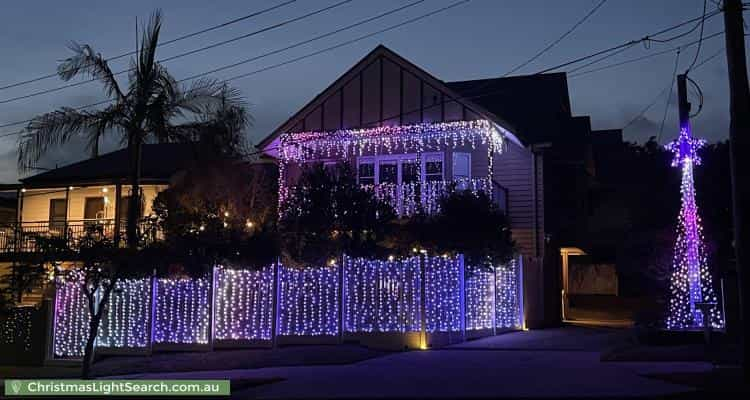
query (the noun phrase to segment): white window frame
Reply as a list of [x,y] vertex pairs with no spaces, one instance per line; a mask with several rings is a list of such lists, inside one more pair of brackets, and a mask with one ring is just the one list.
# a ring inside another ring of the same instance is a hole
[[[357,182],[359,182],[359,165],[365,163],[374,163],[374,180],[375,184],[380,184],[380,165],[395,163],[397,166],[397,184],[402,184],[403,174],[403,164],[408,161],[412,161],[418,158],[416,153],[406,153],[402,154],[389,154],[377,155],[361,156],[357,158]],[[425,183],[426,173],[426,164],[427,160],[440,160],[442,163],[442,180],[445,180],[445,175],[446,165],[444,152],[426,152],[421,154],[420,177],[420,181]]]
[[471,152],[453,152],[452,155],[452,161],[451,170],[454,181],[456,178],[455,169],[456,159],[456,155],[460,154],[461,155],[466,155],[468,159],[467,172],[467,177],[470,181],[472,178],[472,156]]

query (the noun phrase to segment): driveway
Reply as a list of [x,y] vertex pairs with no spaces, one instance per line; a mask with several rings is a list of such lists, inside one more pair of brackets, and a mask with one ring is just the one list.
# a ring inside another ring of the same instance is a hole
[[440,350],[417,351],[392,354],[345,365],[305,366],[198,372],[130,375],[129,378],[176,378],[283,379],[277,382],[250,388],[232,393],[235,398],[309,398],[394,397],[444,398],[467,397],[582,397],[661,396],[693,391],[688,387],[642,377],[646,374],[705,372],[713,367],[705,363],[613,363],[600,361],[600,351],[624,331],[568,327],[560,329],[519,332],[482,339]]

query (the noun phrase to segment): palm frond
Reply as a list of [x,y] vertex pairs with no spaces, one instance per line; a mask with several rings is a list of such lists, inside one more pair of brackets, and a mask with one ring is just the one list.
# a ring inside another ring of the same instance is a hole
[[96,114],[92,113],[79,111],[72,108],[64,107],[58,110],[35,117],[29,123],[25,129],[19,141],[18,166],[20,170],[27,170],[33,166],[50,147],[67,143],[73,136],[87,130],[96,119]]
[[63,80],[68,81],[76,76],[80,74],[86,75],[98,80],[104,85],[107,96],[111,97],[116,96],[117,100],[122,99],[123,94],[115,77],[107,62],[103,58],[100,54],[95,52],[91,46],[87,45],[82,45],[75,42],[71,42],[68,47],[75,54],[61,62],[57,68],[58,74]]
[[137,71],[139,86],[144,93],[149,93],[151,86],[155,81],[154,69],[156,62],[156,52],[161,28],[162,14],[160,10],[156,10],[151,16],[148,24],[142,33],[142,41],[139,49],[137,67]]
[[124,115],[123,111],[124,103],[117,103],[93,115],[93,117],[88,125],[87,135],[88,137],[87,150],[92,150],[94,146],[98,145],[100,139],[107,133],[113,130],[120,130]]

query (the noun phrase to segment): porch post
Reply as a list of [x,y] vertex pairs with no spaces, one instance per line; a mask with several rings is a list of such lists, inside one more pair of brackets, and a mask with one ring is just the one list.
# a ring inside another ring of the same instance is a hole
[[70,202],[70,196],[71,186],[67,186],[69,187],[66,187],[65,198],[66,212],[65,216],[64,231],[64,236],[67,241],[69,223],[68,225],[69,218]]
[[18,203],[17,210],[17,223],[15,227],[14,242],[14,252],[17,253],[21,251],[22,246],[23,226],[22,228],[23,218],[23,211],[24,197],[25,189],[18,189],[17,192]]
[[114,219],[115,217],[114,226],[114,242],[116,247],[118,247],[121,239],[121,233],[120,229],[121,225],[120,217],[121,211],[121,201],[122,185],[119,181],[115,185],[115,200],[114,198],[115,206],[115,212]]

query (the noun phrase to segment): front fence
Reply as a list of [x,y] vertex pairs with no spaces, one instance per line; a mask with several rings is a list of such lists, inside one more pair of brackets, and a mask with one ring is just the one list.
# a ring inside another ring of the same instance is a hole
[[[209,277],[169,279],[146,278],[120,280],[111,295],[96,341],[97,349],[149,351],[155,348],[184,349],[199,347],[210,348],[216,343],[226,347],[258,344],[269,345],[277,338],[343,338],[347,335],[390,334],[447,334],[461,339],[491,334],[498,329],[521,329],[523,322],[520,264],[515,260],[497,267],[464,266],[463,258],[415,256],[401,260],[373,260],[345,257],[335,266],[302,269],[273,265],[257,270],[235,269],[217,266]],[[52,349],[53,358],[81,358],[89,327],[88,305],[77,277],[71,276],[65,281],[58,281],[55,298]]]

